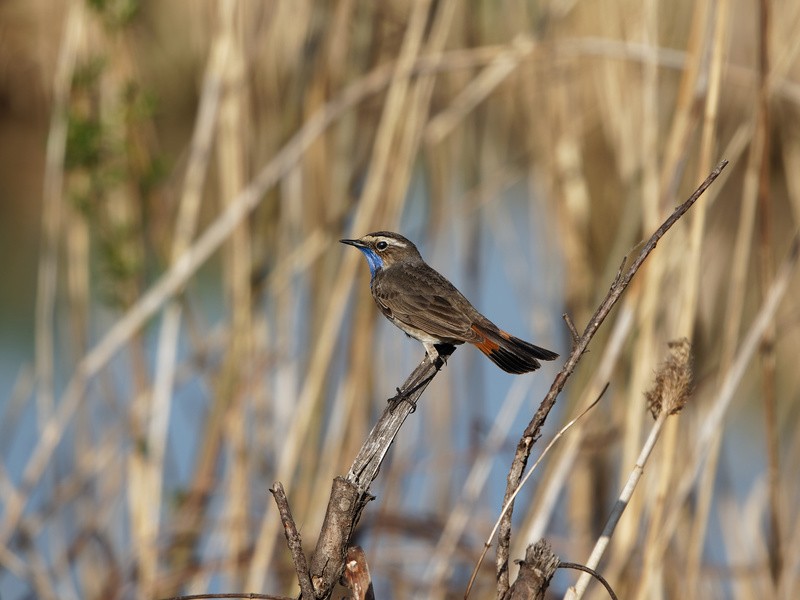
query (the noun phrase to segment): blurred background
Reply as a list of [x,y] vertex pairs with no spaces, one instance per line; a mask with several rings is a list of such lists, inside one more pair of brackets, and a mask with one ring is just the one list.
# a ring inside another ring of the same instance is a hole
[[[621,598],[790,598],[800,595],[800,395],[798,281],[794,274],[756,349],[744,343],[787,254],[800,217],[800,3],[760,1],[491,1],[5,0],[0,6],[0,249],[6,279],[0,304],[0,596],[14,598],[162,598],[178,594],[241,591],[296,595],[295,575],[268,487],[283,482],[308,554],[313,550],[334,475],[344,474],[388,398],[423,356],[423,348],[381,318],[369,295],[369,272],[361,254],[336,242],[382,228],[402,232],[488,316],[506,330],[567,356],[572,342],[562,312],[582,331],[621,265],[723,157],[731,162],[719,180],[662,241],[601,329],[552,413],[534,455],[610,381],[601,403],[550,452],[516,503],[511,558],[523,558],[525,546],[545,535],[563,561],[584,562],[653,422],[644,399],[671,340],[688,337],[694,348],[694,395],[682,414],[671,417],[600,568]],[[559,360],[526,377],[507,376],[470,347],[458,349],[404,426],[377,481],[354,540],[364,546],[379,598],[460,598],[499,512],[515,444],[560,367]],[[494,598],[494,546],[482,565],[471,598]],[[550,590],[559,596],[576,576],[560,570]]]

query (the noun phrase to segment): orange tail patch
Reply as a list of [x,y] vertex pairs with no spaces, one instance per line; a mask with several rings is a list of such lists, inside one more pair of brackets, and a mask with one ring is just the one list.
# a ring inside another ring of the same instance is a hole
[[471,328],[478,340],[470,342],[475,346],[499,367],[508,372],[517,374],[529,372],[537,369],[541,366],[539,360],[553,360],[558,356],[556,353],[521,340],[494,326],[483,327],[479,324],[473,324]]
[[484,332],[475,323],[470,327],[475,333],[481,337],[480,341],[473,343],[480,351],[488,356],[499,349],[499,344],[488,338]]

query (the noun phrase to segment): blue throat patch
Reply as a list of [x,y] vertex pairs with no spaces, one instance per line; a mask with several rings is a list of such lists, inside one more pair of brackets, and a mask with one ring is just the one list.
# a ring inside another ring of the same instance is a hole
[[364,254],[368,262],[370,270],[371,276],[371,280],[373,279],[378,269],[382,268],[383,262],[381,258],[376,254],[374,250],[368,248],[358,247]]

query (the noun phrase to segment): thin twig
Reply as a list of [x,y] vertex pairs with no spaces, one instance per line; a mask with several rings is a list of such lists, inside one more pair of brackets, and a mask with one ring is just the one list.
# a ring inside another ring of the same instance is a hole
[[566,324],[571,334],[572,338],[572,347],[574,348],[577,344],[579,340],[580,336],[569,314],[565,312],[562,317]]
[[[557,398],[595,334],[643,263],[669,229],[682,217],[713,182],[717,179],[729,161],[723,160],[683,204],[676,208],[673,212],[653,234],[623,276],[615,280],[607,295],[590,320],[586,328],[532,419],[525,430],[518,444],[507,478],[504,506],[509,502],[518,487],[534,444],[540,436],[542,427]],[[502,597],[509,588],[508,565],[510,546],[511,523],[513,508],[513,501],[503,518],[500,529],[496,559],[497,597]]]
[[478,573],[480,567],[491,545],[491,541],[501,524],[503,517],[509,509],[516,497],[535,471],[537,467],[555,444],[565,433],[596,406],[609,387],[607,382],[596,399],[587,406],[575,417],[559,430],[542,452],[532,467],[528,471],[511,497],[504,505],[493,528],[484,544],[484,548],[474,568],[467,587],[465,591],[465,599],[468,598]]
[[560,562],[558,568],[573,569],[581,571],[588,574],[598,580],[605,588],[612,600],[618,600],[617,596],[608,582],[599,572],[587,566],[576,563],[568,562]]
[[308,565],[303,550],[300,536],[293,518],[283,486],[280,482],[275,482],[270,490],[278,508],[287,541],[292,557],[301,590],[301,597],[307,600],[314,600],[315,596],[314,588],[310,577]]

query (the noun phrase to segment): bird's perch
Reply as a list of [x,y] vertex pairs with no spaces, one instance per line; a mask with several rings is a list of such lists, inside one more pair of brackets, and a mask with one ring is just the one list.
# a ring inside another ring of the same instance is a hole
[[415,410],[418,399],[455,349],[454,345],[438,345],[439,358],[433,363],[426,356],[406,380],[396,396],[390,400],[387,407],[363,444],[346,477],[338,477],[334,479],[325,517],[309,569],[317,597],[327,597],[343,572],[349,541],[363,509],[372,498],[368,489],[377,475],[390,446],[407,416]]

